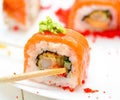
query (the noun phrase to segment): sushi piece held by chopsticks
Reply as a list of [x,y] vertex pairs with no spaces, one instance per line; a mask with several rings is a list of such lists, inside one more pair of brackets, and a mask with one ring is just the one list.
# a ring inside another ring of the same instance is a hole
[[25,73],[14,75],[3,77],[0,78],[0,83],[11,82],[24,80],[37,77],[46,76],[50,76],[55,75],[62,74],[66,72],[66,69],[64,68],[57,68],[55,69],[50,69],[42,70],[31,72]]
[[51,69],[58,68],[64,68],[66,69],[66,73],[61,74],[53,76],[44,77],[40,77],[32,79],[30,80],[39,83],[55,86],[70,90],[71,92],[75,90],[77,87],[82,85],[82,81],[83,81],[86,79],[87,75],[87,71],[89,63],[90,55],[89,51],[90,51],[89,45],[87,39],[85,39],[85,37],[79,33],[71,29],[65,28],[63,27],[58,23],[54,21],[48,16],[47,18],[39,23],[39,31],[29,38],[29,39],[25,45],[24,50],[24,72],[26,73],[39,70],[45,70],[51,68]]

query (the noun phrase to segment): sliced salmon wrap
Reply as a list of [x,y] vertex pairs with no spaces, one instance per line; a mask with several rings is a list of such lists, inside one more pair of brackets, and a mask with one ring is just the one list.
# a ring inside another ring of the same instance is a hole
[[4,17],[4,21],[6,26],[7,26],[8,29],[11,29],[16,31],[17,30],[27,30],[35,21],[39,14],[40,8],[40,1],[38,0],[3,0],[3,8],[4,14],[3,12]]
[[117,35],[120,35],[120,31],[115,31],[120,29],[120,4],[119,0],[76,0],[73,5],[70,12],[68,23],[68,27],[76,30],[86,35],[90,33],[97,33],[99,35],[108,36],[109,38],[110,34],[112,38],[113,37]]
[[[43,83],[49,85],[54,85],[60,87],[64,88],[62,89],[67,89],[71,91],[74,91],[75,88],[82,85],[82,82],[86,79],[90,56],[89,51],[89,46],[87,41],[84,36],[77,32],[71,29],[62,29],[61,26],[54,23],[52,21],[49,17],[47,20],[47,24],[46,22],[41,22],[40,29],[41,31],[33,35],[28,41],[25,46],[24,51],[24,72],[29,72],[33,71],[49,69],[54,68],[65,68],[66,70],[66,72],[62,74],[52,76],[44,77],[38,77],[31,80],[41,83]],[[46,24],[47,26],[47,27],[45,26]],[[43,27],[43,31],[42,29]]]

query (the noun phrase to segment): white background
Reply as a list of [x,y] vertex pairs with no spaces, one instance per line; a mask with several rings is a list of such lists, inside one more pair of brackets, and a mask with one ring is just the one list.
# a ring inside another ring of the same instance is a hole
[[[53,87],[41,85],[39,84],[35,84],[31,82],[27,81],[12,85],[13,84],[0,84],[0,100],[22,100],[22,98],[21,89],[25,90],[24,92],[24,100],[35,100],[41,99],[42,100],[50,98],[66,100],[78,100],[97,100],[95,99],[104,100],[119,100],[120,98],[119,92],[120,88],[120,77],[119,79],[120,73],[120,38],[116,37],[112,39],[103,38],[97,37],[96,41],[94,42],[93,43],[94,39],[92,36],[88,37],[87,38],[87,39],[91,48],[90,54],[91,54],[90,64],[88,74],[88,78],[84,86],[78,88],[75,92],[71,93],[69,91],[65,91],[61,89]],[[16,33],[11,31],[5,30],[0,30],[0,45],[3,45],[7,46],[4,48],[0,48],[0,76],[9,75],[14,73],[22,73],[23,71],[23,49],[24,45],[29,37],[33,34],[38,31],[38,24],[39,22],[37,21],[28,32],[23,33]],[[66,4],[63,0],[57,0],[59,1],[53,0],[42,0],[42,4],[47,6],[52,5],[51,8],[52,9],[41,11],[40,15],[38,19],[39,20],[45,19],[45,16],[51,16],[54,20],[58,21],[58,18],[54,15],[54,11],[55,11],[60,7],[67,9],[72,2],[73,4],[73,0],[68,0]],[[88,88],[95,89],[99,90],[99,92],[91,94],[84,93],[83,89],[88,87]],[[3,24],[0,20],[0,27]],[[49,98],[40,97],[44,96]],[[107,93],[102,93],[105,91]],[[18,98],[15,97],[18,96]]]

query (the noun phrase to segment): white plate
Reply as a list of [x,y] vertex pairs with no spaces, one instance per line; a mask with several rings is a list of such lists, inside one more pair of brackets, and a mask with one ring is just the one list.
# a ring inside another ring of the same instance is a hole
[[[120,45],[120,40],[119,38],[109,39],[105,39],[97,38],[96,43],[92,42],[92,37],[89,37],[88,39],[91,49],[91,57],[89,69],[88,74],[88,78],[84,86],[78,88],[76,91],[71,93],[71,92],[63,90],[59,88],[43,85],[35,83],[28,81],[22,81],[15,84],[13,85],[15,86],[30,92],[35,93],[35,94],[44,96],[57,99],[68,99],[73,100],[73,98],[77,99],[88,100],[86,99],[91,100],[99,98],[99,100],[116,100],[120,99],[119,91],[120,89],[120,77],[119,79],[120,74],[119,70],[120,62],[120,48],[119,43]],[[23,49],[10,46],[5,47],[7,48],[1,49],[0,50],[0,62],[1,60],[0,67],[0,74],[1,76],[14,74],[15,73],[22,73],[23,71]],[[88,87],[88,88],[100,90],[96,93],[89,93],[91,94],[84,93],[83,89]],[[106,93],[103,92],[105,91]]]
[[[71,100],[75,99],[75,100],[79,99],[84,100],[98,100],[96,99],[103,100],[119,100],[120,98],[119,92],[120,88],[120,77],[119,79],[120,73],[120,38],[115,37],[117,38],[112,39],[102,38],[98,37],[94,43],[94,37],[87,37],[88,40],[91,48],[91,56],[89,69],[88,74],[88,78],[84,86],[78,88],[75,92],[71,92],[55,87],[48,86],[31,82],[29,81],[22,81],[15,84],[12,84],[15,86],[35,94],[44,96],[57,99],[62,99],[67,100],[65,99]],[[7,30],[4,31],[4,34],[0,29],[0,45],[4,43],[7,46],[4,48],[0,48],[0,76],[10,75],[16,73],[22,73],[23,71],[23,49],[24,45],[29,37],[35,32],[37,32],[38,28],[38,22],[36,22],[32,29],[27,33],[18,33],[10,32]],[[49,10],[43,10],[45,11],[40,14],[40,18],[37,20],[42,20],[48,13],[49,11],[50,16],[56,20],[58,20],[53,13]],[[84,88],[90,88],[94,90],[99,90],[99,92],[93,93],[87,93],[83,92]],[[50,2],[51,5],[56,4],[56,5],[62,3],[65,5],[64,0],[57,0],[59,1],[53,3]],[[48,5],[48,4],[50,0],[44,0],[43,4]],[[56,6],[52,6],[51,10],[54,11],[58,7]],[[71,2],[74,0],[68,0]]]

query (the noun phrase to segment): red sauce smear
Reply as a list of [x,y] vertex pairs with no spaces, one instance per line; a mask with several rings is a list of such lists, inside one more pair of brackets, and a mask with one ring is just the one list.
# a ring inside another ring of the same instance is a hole
[[85,88],[84,91],[86,93],[92,93],[99,92],[99,90],[93,90],[89,88]]
[[65,24],[66,27],[67,25],[69,15],[70,9],[68,9],[66,10],[61,8],[59,9],[55,12],[56,16],[60,19],[59,20]]

